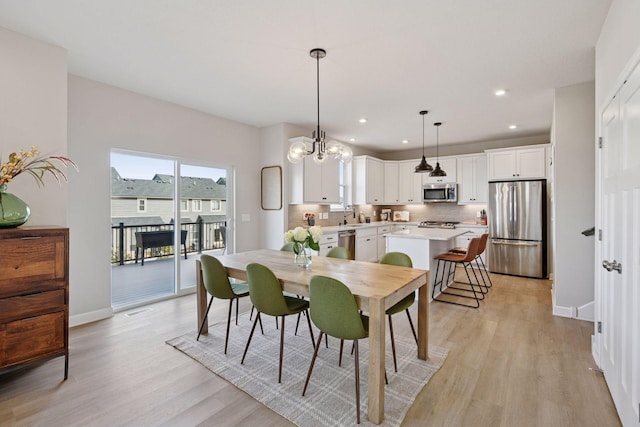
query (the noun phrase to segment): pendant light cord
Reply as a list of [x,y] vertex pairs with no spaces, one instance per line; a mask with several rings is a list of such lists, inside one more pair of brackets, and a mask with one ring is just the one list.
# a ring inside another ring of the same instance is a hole
[[436,126],[437,134],[437,162],[439,162],[439,126]]
[[424,115],[422,115],[423,119],[423,124],[422,143],[422,150],[423,158],[425,157],[424,154],[424,136],[425,132],[424,119]]
[[317,136],[317,140],[319,143],[321,138],[320,131],[320,114],[319,110],[320,106],[319,99],[319,68],[319,59],[320,59],[319,55],[316,56],[317,66],[317,133],[316,138]]

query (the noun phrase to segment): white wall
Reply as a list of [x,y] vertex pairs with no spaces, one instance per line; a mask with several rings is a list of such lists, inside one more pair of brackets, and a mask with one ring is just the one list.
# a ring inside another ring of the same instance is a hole
[[[68,83],[69,125],[69,155],[80,165],[79,179],[74,180],[69,187],[69,225],[71,229],[71,270],[70,299],[71,323],[76,324],[101,318],[110,314],[110,152],[113,148],[178,157],[192,164],[218,167],[233,166],[235,182],[227,180],[237,188],[235,201],[236,223],[236,251],[244,251],[258,248],[260,244],[260,166],[258,156],[259,132],[257,128],[228,120],[75,76],[70,75]],[[250,221],[241,223],[240,218],[249,214]]]
[[[43,154],[67,155],[67,67],[65,50],[27,37],[0,27],[0,157],[3,162],[7,161],[9,154],[20,149],[27,150],[35,144]],[[7,191],[19,197],[31,207],[31,216],[26,225],[31,226],[52,225],[67,226],[67,185],[63,184],[60,187],[52,177],[45,178],[46,186],[40,189],[33,178],[27,174],[22,174],[7,186]],[[64,171],[73,180],[75,171]]]
[[[487,141],[440,145],[438,151],[440,156],[448,156],[481,153],[485,150],[549,143],[549,133],[544,134],[515,138]],[[375,156],[384,160],[395,160],[418,159],[422,157],[422,146],[418,149],[406,150],[381,153]],[[432,157],[436,157],[436,145],[431,146],[425,146],[425,154],[427,158]]]
[[601,110],[622,83],[618,79],[626,68],[631,69],[630,59],[640,50],[640,33],[638,26],[640,14],[640,0],[613,0],[609,12],[601,31],[596,47],[596,104],[597,112]]
[[[585,237],[580,232],[595,225],[594,205],[595,157],[595,124],[594,120],[595,96],[595,83],[592,81],[555,89],[553,128],[555,147],[554,170],[555,247],[554,296],[554,313],[575,316],[593,321],[594,279],[593,267],[595,237]],[[577,308],[582,307],[582,313],[574,311],[573,307]]]

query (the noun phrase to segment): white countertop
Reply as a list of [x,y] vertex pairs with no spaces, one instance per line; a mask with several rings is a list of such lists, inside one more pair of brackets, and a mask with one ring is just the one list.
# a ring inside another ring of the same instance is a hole
[[333,233],[344,230],[355,230],[383,226],[387,225],[391,226],[396,225],[418,225],[418,222],[404,222],[382,221],[375,221],[377,222],[365,223],[360,223],[343,225],[335,226],[320,226],[325,234],[329,233]]
[[417,228],[413,229],[409,229],[385,234],[386,237],[431,240],[438,240],[442,241],[450,239],[466,233],[466,231],[457,229],[424,228]]

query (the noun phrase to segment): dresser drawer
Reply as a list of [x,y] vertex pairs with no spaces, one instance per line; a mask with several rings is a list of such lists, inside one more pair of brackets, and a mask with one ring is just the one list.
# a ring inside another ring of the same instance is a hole
[[2,258],[0,265],[0,297],[5,297],[64,287],[67,275],[66,264],[67,251],[66,246],[66,237],[63,233],[59,235],[49,235],[41,236],[35,235],[17,238],[0,239],[0,251]]
[[2,324],[0,324],[0,368],[37,359],[51,355],[63,355],[66,349],[65,336],[66,324],[64,311],[44,315]]
[[48,313],[55,311],[63,311],[65,308],[65,289],[59,289],[51,291],[0,299],[0,322],[6,322]]

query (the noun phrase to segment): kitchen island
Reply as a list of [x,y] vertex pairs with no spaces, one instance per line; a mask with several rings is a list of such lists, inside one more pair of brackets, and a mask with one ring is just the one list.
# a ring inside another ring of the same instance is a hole
[[431,296],[431,290],[434,282],[437,263],[434,257],[455,247],[456,237],[466,233],[466,230],[433,228],[415,228],[389,233],[385,235],[386,239],[386,248],[387,252],[402,252],[406,254],[411,258],[414,268],[416,268],[430,271],[429,279],[430,283],[429,296]]

